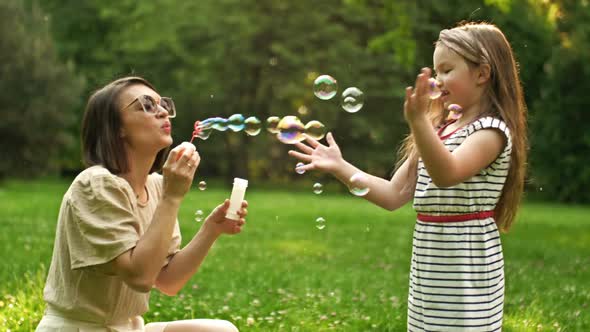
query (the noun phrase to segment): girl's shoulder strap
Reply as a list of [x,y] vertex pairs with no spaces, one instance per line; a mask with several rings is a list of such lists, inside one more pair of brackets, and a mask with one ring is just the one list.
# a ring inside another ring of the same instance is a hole
[[468,136],[479,130],[484,129],[496,129],[502,132],[506,137],[508,141],[509,145],[511,145],[511,136],[509,128],[503,120],[491,116],[487,116],[478,119],[471,123],[467,128],[467,134]]

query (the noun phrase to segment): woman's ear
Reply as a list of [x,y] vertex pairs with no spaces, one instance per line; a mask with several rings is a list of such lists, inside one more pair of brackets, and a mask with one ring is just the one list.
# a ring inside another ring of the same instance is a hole
[[491,73],[491,68],[489,64],[480,64],[478,68],[478,72],[477,83],[480,84],[484,84],[489,81]]

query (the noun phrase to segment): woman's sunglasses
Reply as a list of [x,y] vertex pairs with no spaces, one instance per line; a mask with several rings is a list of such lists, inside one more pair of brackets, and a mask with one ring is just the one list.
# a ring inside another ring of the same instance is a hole
[[172,99],[168,97],[161,97],[159,101],[156,101],[152,96],[148,95],[141,95],[136,98],[130,103],[122,109],[122,111],[128,108],[136,102],[140,104],[144,112],[151,114],[158,114],[159,112],[158,106],[162,107],[162,108],[168,112],[168,117],[173,119],[176,115],[176,111],[174,103]]

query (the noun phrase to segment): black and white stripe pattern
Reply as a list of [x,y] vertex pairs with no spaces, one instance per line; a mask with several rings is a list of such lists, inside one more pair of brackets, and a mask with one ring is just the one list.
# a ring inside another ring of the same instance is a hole
[[[433,223],[417,221],[414,232],[408,304],[408,331],[501,331],[502,326],[504,295],[504,267],[502,250],[499,233],[493,218],[447,223]],[[421,160],[418,166],[418,181],[415,192],[414,207],[418,213],[433,215],[454,215],[493,210],[500,196],[507,175],[512,145],[509,131],[503,121],[486,116],[457,131],[444,140],[444,144],[451,152],[461,144],[466,138],[477,130],[495,128],[502,131],[507,136],[507,143],[503,151],[492,164],[472,178],[458,185],[447,188],[438,188],[431,180]]]

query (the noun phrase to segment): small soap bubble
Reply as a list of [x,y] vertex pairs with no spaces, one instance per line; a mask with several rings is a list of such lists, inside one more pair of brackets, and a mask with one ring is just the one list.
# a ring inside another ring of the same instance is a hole
[[203,191],[207,189],[207,183],[204,181],[200,181],[198,184],[198,186],[199,190]]
[[244,118],[242,114],[234,114],[228,118],[228,126],[232,131],[236,132],[240,131],[245,128],[244,127]]
[[325,126],[320,122],[316,120],[313,120],[308,122],[305,126],[304,131],[305,135],[306,135],[314,139],[319,140],[323,138],[325,136],[326,130]]
[[305,169],[300,168],[306,165],[305,164],[301,162],[300,162],[296,164],[295,169],[296,173],[300,174],[304,174],[305,173]]
[[315,222],[316,222],[316,228],[319,230],[321,230],[325,228],[326,226],[326,220],[322,217],[318,217]]
[[259,134],[261,130],[261,123],[259,119],[253,116],[247,118],[244,122],[245,127],[244,131],[250,136],[255,136]]
[[297,112],[301,115],[304,116],[308,114],[309,112],[308,108],[304,105],[303,105],[299,107]]
[[364,93],[359,89],[355,87],[348,87],[342,94],[342,108],[346,111],[350,113],[355,113],[359,111],[363,107],[364,103]]
[[353,174],[349,180],[349,188],[350,192],[356,196],[362,197],[368,194],[370,190],[368,186],[368,178],[364,173],[360,172]]
[[323,191],[323,185],[320,183],[315,183],[313,186],[313,192],[316,194],[321,194]]
[[338,89],[337,82],[334,78],[329,75],[321,75],[315,79],[314,84],[314,88],[313,88],[315,96],[323,100],[328,100],[332,98],[336,95]]
[[279,123],[281,119],[279,117],[275,116],[270,116],[272,117],[267,118],[266,122],[267,124],[267,131],[273,134],[278,134],[279,130],[277,129],[278,123]]
[[449,112],[448,116],[448,120],[449,119],[457,120],[461,118],[462,114],[462,108],[460,105],[456,104],[450,104],[448,107]]
[[430,78],[428,81],[429,95],[430,99],[435,99],[439,98],[442,94],[442,92],[439,86],[438,81],[434,78]]
[[305,139],[305,128],[303,124],[298,117],[294,116],[285,116],[277,125],[278,132],[277,137],[280,141],[286,144],[293,144],[301,141]]
[[204,214],[202,210],[196,210],[195,215],[195,221],[197,222],[201,222],[203,220],[203,216]]

